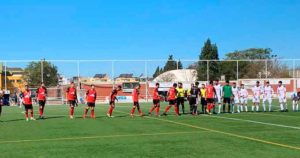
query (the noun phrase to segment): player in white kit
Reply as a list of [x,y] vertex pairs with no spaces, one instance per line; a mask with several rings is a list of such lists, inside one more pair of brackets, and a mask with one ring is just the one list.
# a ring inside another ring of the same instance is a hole
[[235,113],[235,106],[236,108],[238,113],[240,113],[240,109],[239,107],[240,103],[239,96],[239,90],[237,86],[236,87],[236,83],[233,83],[232,90],[233,96],[232,113]]
[[216,80],[215,83],[214,87],[216,91],[215,100],[215,105],[219,106],[218,107],[218,112],[216,113],[220,114],[222,105],[221,97],[222,95],[222,87],[219,83],[219,80]]
[[266,107],[265,103],[268,102],[269,106],[269,112],[273,111],[272,110],[272,96],[274,92],[273,88],[271,87],[269,81],[267,81],[263,89],[263,109],[265,113],[266,111]]
[[300,99],[300,92],[294,92],[291,97],[292,101],[292,109],[294,112],[298,112],[298,103]]
[[244,110],[245,107],[245,111],[248,112],[248,106],[247,108],[248,98],[248,92],[246,88],[245,90],[244,84],[241,84],[240,87],[239,95],[240,97],[240,108],[242,113]]
[[262,91],[260,84],[259,80],[258,82],[257,80],[256,84],[252,89],[253,95],[253,99],[252,112],[256,111],[255,110],[255,107],[257,112],[259,111],[260,98]]
[[287,104],[286,93],[286,89],[284,85],[282,85],[282,81],[279,81],[278,84],[277,93],[280,105],[280,108],[281,112],[286,112],[288,111]]

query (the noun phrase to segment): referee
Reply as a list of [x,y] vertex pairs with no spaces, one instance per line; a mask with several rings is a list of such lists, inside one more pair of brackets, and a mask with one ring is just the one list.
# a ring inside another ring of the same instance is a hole
[[180,81],[178,84],[178,87],[176,88],[177,92],[177,105],[179,110],[180,104],[182,108],[182,113],[185,114],[184,101],[184,92],[185,92],[183,88],[183,85]]

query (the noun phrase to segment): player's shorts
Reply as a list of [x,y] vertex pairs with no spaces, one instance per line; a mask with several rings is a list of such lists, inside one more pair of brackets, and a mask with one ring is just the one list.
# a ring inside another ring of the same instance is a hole
[[260,103],[260,97],[256,96],[253,96],[253,98],[252,102],[255,103]]
[[221,100],[221,96],[216,96],[215,101],[215,102],[220,104],[222,101]]
[[134,101],[133,106],[137,106],[138,107],[139,106],[139,102],[135,102]]
[[236,104],[239,104],[240,102],[240,101],[238,97],[234,97],[233,101],[235,105]]
[[270,105],[272,102],[272,98],[270,97],[265,97],[267,98],[263,98],[263,102],[269,101],[268,102]]
[[88,102],[87,105],[87,106],[91,107],[95,107],[95,103]]
[[240,103],[243,104],[247,104],[248,103],[248,99],[246,98],[241,97],[240,99]]
[[39,105],[40,106],[45,106],[46,101],[44,100],[40,100],[38,101]]
[[197,98],[195,97],[190,97],[189,99],[189,103],[190,105],[194,105],[197,104]]
[[287,101],[286,97],[283,97],[279,96],[278,99],[279,99],[279,103],[286,103]]
[[113,105],[111,104],[115,105],[115,101],[111,101],[110,100],[109,105]]
[[32,104],[24,104],[25,110],[27,110],[31,109],[32,111],[33,107]]
[[178,97],[177,100],[177,105],[181,105],[179,104],[183,105],[184,103],[184,97]]
[[201,98],[201,105],[207,105],[206,99],[205,98]]
[[231,98],[224,98],[223,101],[224,105],[226,103],[230,104],[231,102]]
[[207,103],[214,103],[214,98],[208,98],[206,99]]
[[160,100],[158,99],[153,99],[153,104],[156,105],[160,103]]
[[68,100],[69,105],[74,106],[75,106],[76,102],[75,100]]
[[175,105],[176,104],[176,100],[171,99],[173,100],[169,100],[169,105]]

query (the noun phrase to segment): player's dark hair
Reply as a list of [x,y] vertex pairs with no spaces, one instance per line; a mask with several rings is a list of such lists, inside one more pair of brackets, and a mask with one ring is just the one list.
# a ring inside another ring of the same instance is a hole
[[229,80],[226,80],[226,83],[229,83]]
[[180,82],[177,83],[180,85],[182,85],[182,83]]
[[157,83],[154,85],[158,86],[161,84]]
[[266,83],[271,83],[268,81],[266,81]]
[[175,83],[174,82],[173,87],[177,87],[177,83]]
[[279,83],[282,83],[282,81],[279,81]]
[[195,81],[195,85],[198,86],[199,84],[198,80],[196,83]]
[[213,84],[213,81],[211,80],[210,79],[209,84]]
[[258,80],[256,83],[260,83]]

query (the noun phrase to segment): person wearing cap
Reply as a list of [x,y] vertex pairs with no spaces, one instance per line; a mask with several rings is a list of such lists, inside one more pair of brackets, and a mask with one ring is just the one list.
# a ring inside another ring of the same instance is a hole
[[239,92],[240,100],[240,106],[241,112],[243,112],[245,108],[245,112],[248,112],[248,106],[247,108],[248,98],[248,93],[247,88],[246,90],[244,84],[242,84],[241,83]]
[[252,88],[253,98],[252,112],[254,112],[256,109],[257,113],[259,111],[260,99],[262,91],[262,89],[260,85],[260,83],[261,82],[257,81],[255,86]]
[[281,112],[288,112],[287,104],[286,93],[286,89],[284,85],[283,86],[282,81],[279,81],[278,84],[277,93],[280,105],[280,108]]
[[236,110],[239,114],[240,112],[240,108],[239,104],[240,106],[239,94],[239,90],[235,82],[234,81],[232,88],[233,97],[232,104],[232,113],[235,113],[235,108],[236,106]]
[[265,103],[268,102],[269,106],[269,112],[273,111],[272,110],[272,96],[274,92],[273,88],[271,87],[269,81],[267,81],[263,89],[263,111],[266,112],[266,107]]
[[97,93],[95,89],[95,86],[92,84],[90,89],[86,92],[86,100],[87,106],[85,108],[84,115],[83,113],[83,118],[85,119],[89,109],[91,109],[91,113],[90,117],[93,119],[95,119],[94,108],[95,108],[95,104],[97,96]]
[[232,88],[229,83],[229,80],[227,80],[225,85],[223,87],[223,91],[222,95],[223,93],[222,99],[223,97],[223,113],[225,113],[225,106],[227,103],[228,107],[227,109],[229,110],[226,112],[230,113],[231,111],[231,99],[233,95],[232,92]]
[[41,84],[39,88],[38,88],[36,92],[39,106],[39,119],[44,119],[43,113],[44,115],[44,109],[46,102],[47,92],[47,88],[45,86],[44,82],[41,82]]

